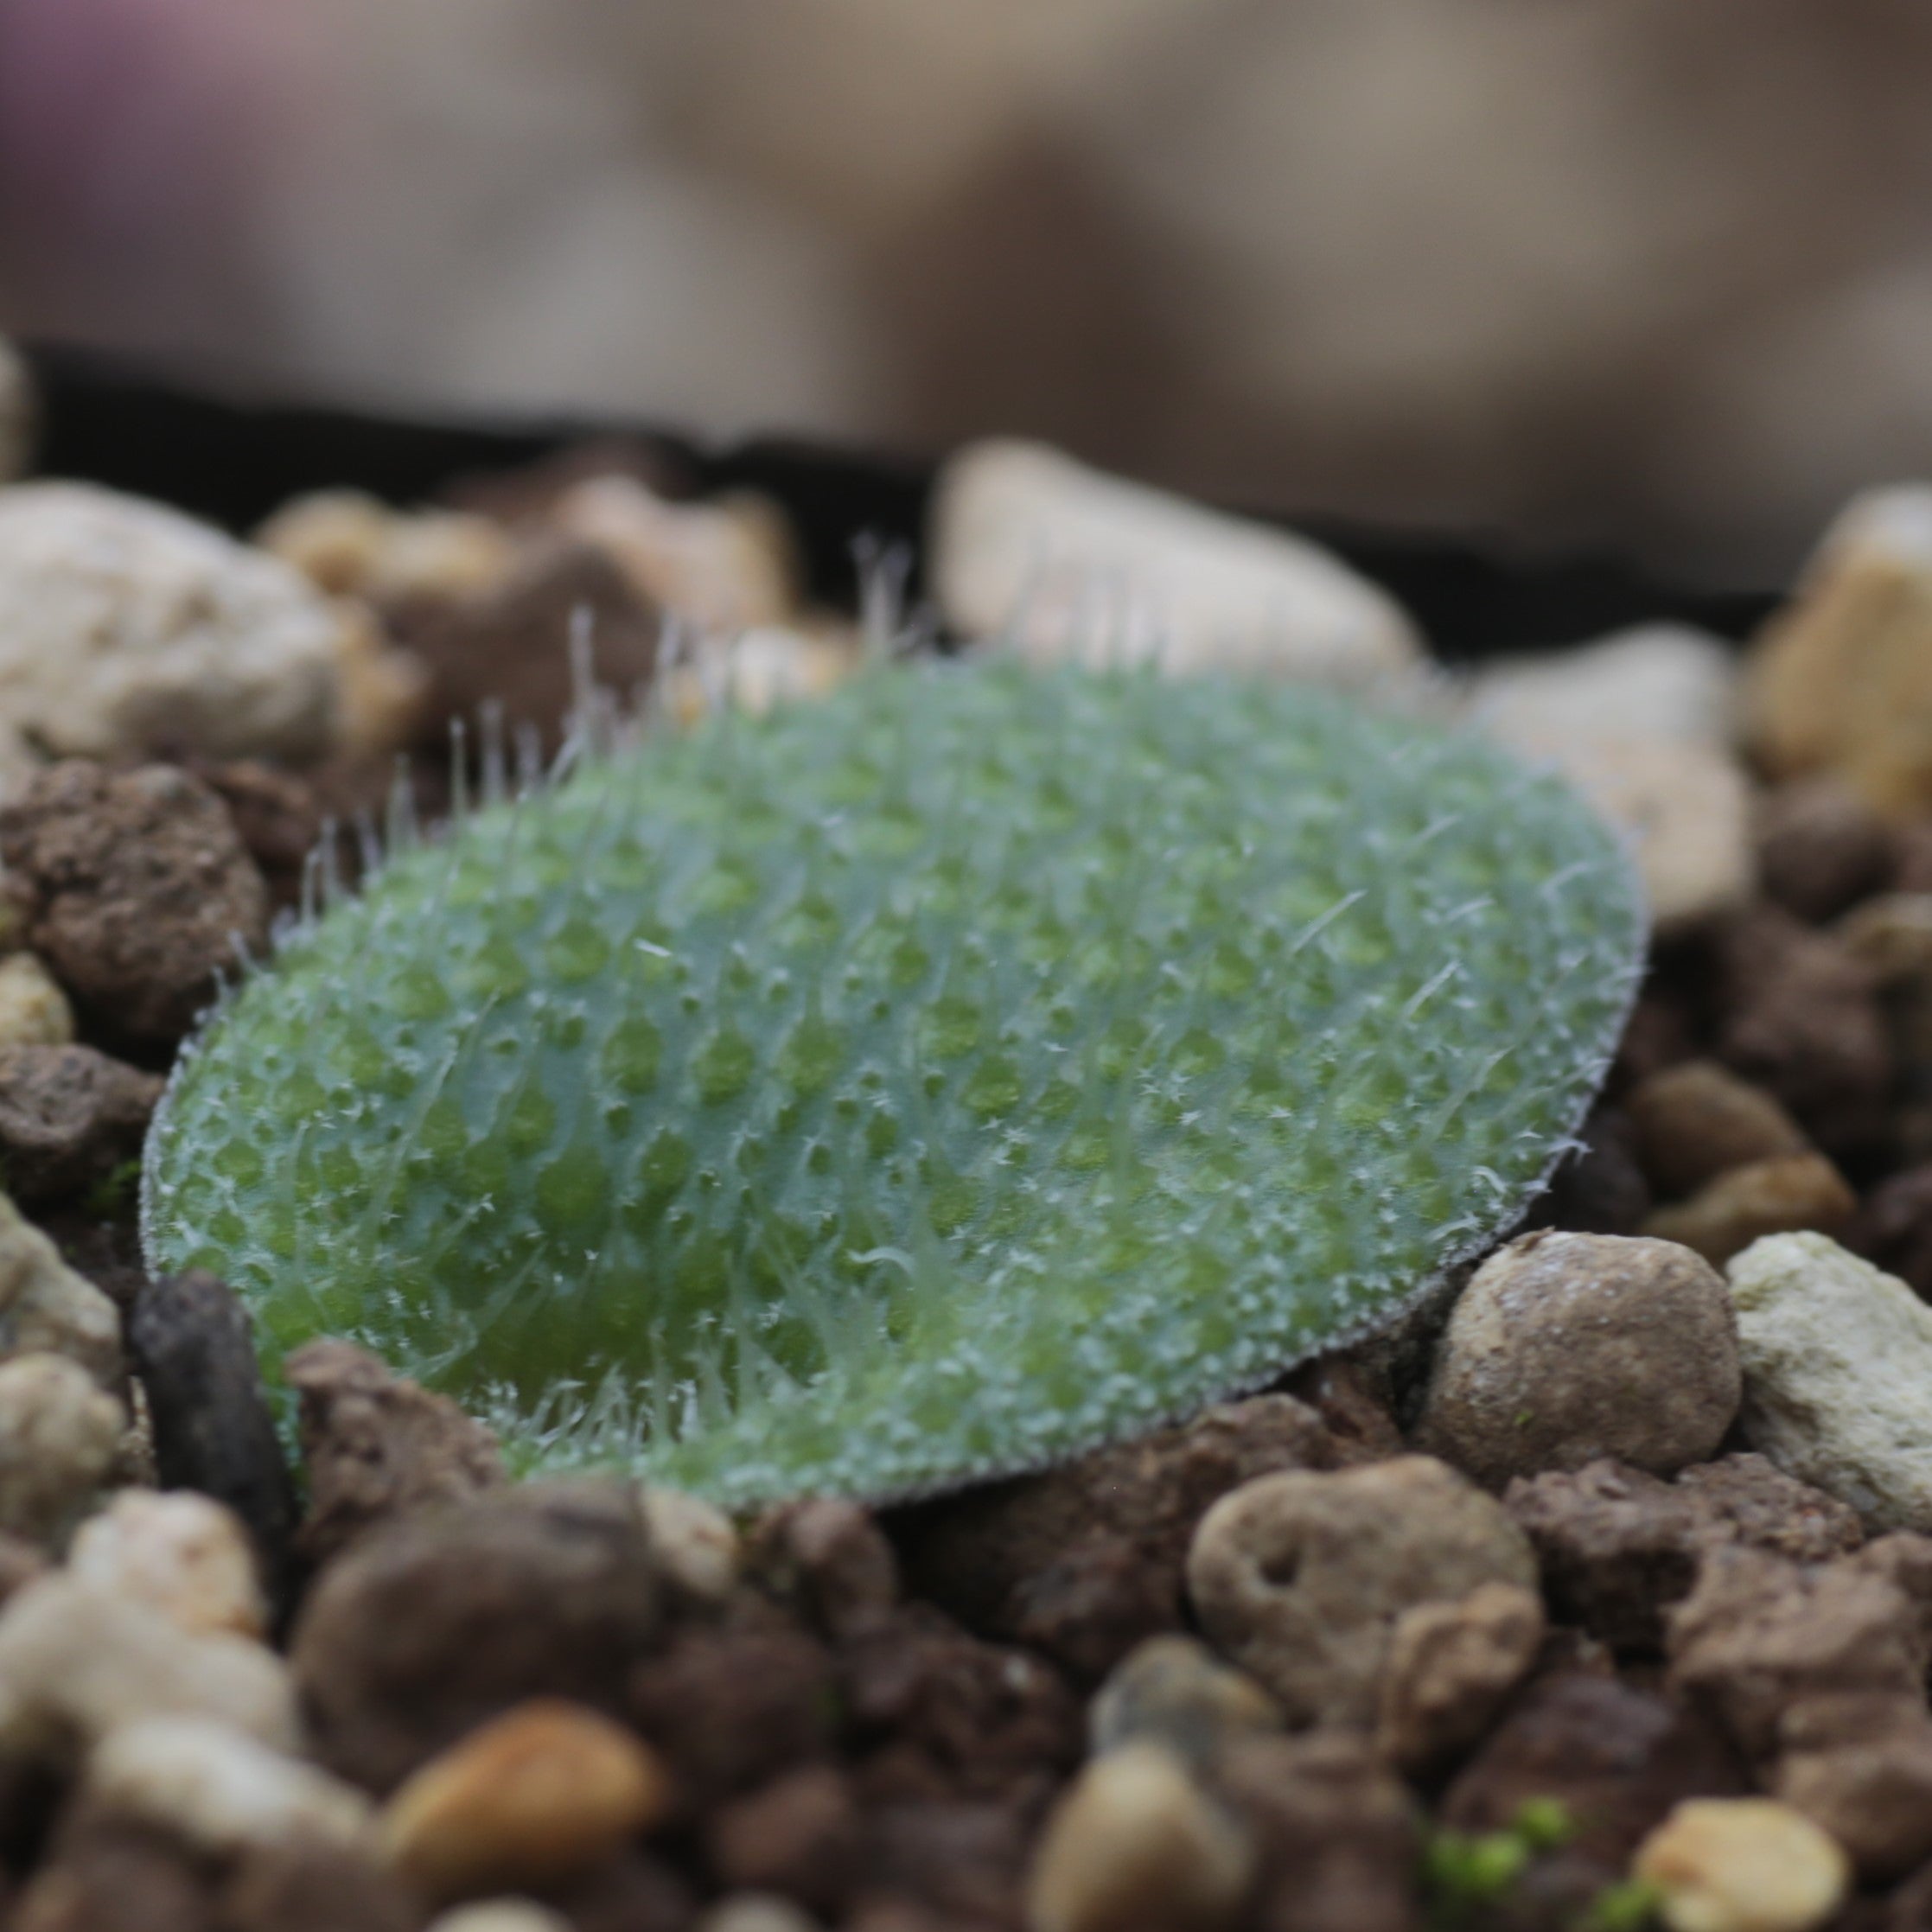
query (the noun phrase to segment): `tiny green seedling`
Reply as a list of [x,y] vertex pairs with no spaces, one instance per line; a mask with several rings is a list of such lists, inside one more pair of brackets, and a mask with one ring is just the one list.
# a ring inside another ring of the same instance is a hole
[[1625,856],[1573,794],[1470,737],[1297,689],[940,664],[871,670],[826,699],[655,738],[465,817],[440,844],[398,849],[359,897],[339,896],[240,987],[177,1070],[148,1147],[143,1219],[152,1266],[215,1270],[252,1305],[268,1360],[315,1335],[349,1336],[485,1416],[522,1468],[622,1464],[736,1505],[817,1490],[884,1498],[1031,1467],[1181,1414],[1386,1323],[1517,1217],[1573,1135],[1612,1049],[1638,971],[1643,922]]

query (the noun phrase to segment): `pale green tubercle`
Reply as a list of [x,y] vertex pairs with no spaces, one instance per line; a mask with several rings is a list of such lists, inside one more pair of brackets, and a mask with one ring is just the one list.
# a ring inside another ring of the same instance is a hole
[[220,1272],[253,1308],[269,1362],[313,1335],[348,1336],[487,1417],[523,1468],[622,1463],[735,1505],[816,1490],[885,1497],[1036,1465],[1186,1412],[1385,1322],[1517,1216],[1578,1126],[1616,1039],[1642,955],[1642,919],[1624,855],[1574,795],[1470,737],[1289,687],[938,664],[870,672],[828,698],[654,739],[392,858],[369,888],[306,927],[234,996],[178,1072],[149,1144],[143,1216],[151,1265]]

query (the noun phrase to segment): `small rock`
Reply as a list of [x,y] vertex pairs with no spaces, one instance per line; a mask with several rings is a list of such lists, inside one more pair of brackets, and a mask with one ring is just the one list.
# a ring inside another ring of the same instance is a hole
[[14,1197],[30,1205],[76,1196],[125,1171],[137,1159],[150,1119],[163,1089],[163,1081],[83,1045],[16,1047],[0,1050],[0,1164]]
[[74,1020],[69,1003],[44,964],[33,953],[20,951],[0,957],[0,1050],[25,1046],[57,1047],[71,1044],[74,1036]]
[[744,1555],[737,1530],[730,1517],[712,1504],[685,1492],[647,1484],[640,1489],[640,1505],[654,1556],[663,1568],[666,1583],[682,1609],[716,1610],[729,1601],[739,1581]]
[[1624,1106],[1635,1129],[1639,1161],[1653,1186],[1667,1199],[1687,1196],[1732,1169],[1809,1151],[1802,1132],[1775,1098],[1744,1081],[1716,1062],[1699,1059],[1674,1064],[1640,1081],[1625,1097]]
[[126,1419],[120,1403],[97,1387],[82,1368],[63,1355],[26,1353],[0,1363],[0,1530],[37,1542],[55,1544],[89,1507],[114,1466]]
[[0,1358],[30,1354],[58,1354],[76,1363],[105,1387],[118,1387],[123,1372],[120,1318],[112,1301],[94,1285],[65,1264],[50,1239],[22,1218],[8,1196],[0,1194]]
[[1932,1529],[1932,1309],[1905,1286],[1820,1234],[1767,1236],[1734,1259],[1728,1270],[1745,1381],[1743,1422],[1752,1444],[1788,1473],[1850,1504],[1870,1527]]
[[1852,1553],[1848,1566],[1855,1572],[1876,1577],[1897,1590],[1916,1612],[1919,1640],[1929,1657],[1932,1659],[1932,1539],[1910,1532],[1897,1532],[1872,1539]]
[[431,683],[430,669],[413,652],[392,647],[385,628],[360,604],[343,603],[343,626],[338,642],[340,775],[360,768],[366,773],[403,753],[420,737],[429,707]]
[[281,1602],[290,1583],[290,1549],[296,1512],[293,1488],[261,1383],[249,1315],[228,1287],[204,1272],[194,1272],[148,1282],[139,1291],[128,1320],[128,1347],[148,1403],[159,1481],[167,1488],[201,1491],[231,1508],[252,1535],[271,1601]]
[[1419,1455],[1336,1473],[1289,1472],[1257,1479],[1221,1499],[1202,1521],[1188,1559],[1187,1585],[1208,1639],[1280,1699],[1291,1722],[1370,1725],[1374,1722],[1395,1623],[1404,1610],[1423,1603],[1458,1601],[1486,1582],[1533,1587],[1537,1574],[1530,1546],[1495,1502],[1440,1463]]
[[225,1724],[201,1718],[159,1717],[122,1725],[110,1731],[89,1755],[81,1789],[85,1799],[101,1808],[169,1831],[197,1852],[228,1857],[248,1846],[311,1838],[351,1846],[360,1842],[372,1813],[364,1795],[311,1766],[298,1763]]
[[1834,935],[1852,957],[1872,973],[1880,984],[1892,988],[1932,979],[1932,893],[1917,891],[1886,893],[1856,906],[1835,926]]
[[1714,1453],[1736,1413],[1740,1387],[1731,1316],[1721,1278],[1685,1248],[1654,1240],[1542,1232],[1515,1240],[1479,1267],[1458,1298],[1440,1344],[1415,1438],[1419,1446],[1499,1489],[1514,1476],[1582,1465],[1605,1455],[1663,1474]]
[[562,493],[551,513],[550,526],[565,538],[601,549],[618,566],[643,604],[673,613],[703,634],[732,634],[787,622],[797,609],[792,539],[781,509],[767,499],[746,494],[705,503],[672,503],[630,476],[609,475],[587,479]]
[[312,1563],[324,1564],[375,1526],[439,1503],[464,1501],[506,1480],[494,1437],[449,1399],[392,1374],[379,1357],[344,1342],[325,1338],[303,1345],[284,1359],[283,1376],[297,1394],[299,1437],[308,1474],[309,1508],[296,1538],[297,1551]]
[[222,763],[203,763],[194,767],[194,775],[211,788],[226,806],[239,837],[262,874],[276,910],[297,909],[301,903],[303,877],[308,856],[322,839],[325,813],[316,785],[291,773],[252,760]]
[[1756,885],[1754,854],[1750,834],[1750,788],[1743,769],[1730,751],[1706,744],[1578,735],[1545,742],[1512,741],[1518,752],[1555,768],[1632,840],[1653,927],[1662,934],[1680,934],[1748,902]]
[[153,1606],[182,1629],[193,1632],[222,1631],[260,1640],[266,1635],[268,1615],[246,1532],[233,1513],[209,1497],[187,1491],[166,1493],[131,1489],[118,1492],[108,1507],[83,1522],[68,1552],[67,1573],[110,1594]]
[[420,599],[453,600],[487,593],[499,586],[514,565],[516,545],[507,531],[488,517],[443,510],[395,511],[373,496],[350,489],[308,493],[284,504],[254,534],[254,542],[331,596],[354,596],[382,606]]
[[742,1892],[725,1897],[707,1910],[698,1922],[693,1932],[818,1932],[817,1922],[789,1899],[769,1894]]
[[1254,1679],[1222,1663],[1198,1640],[1177,1635],[1152,1637],[1136,1648],[1115,1669],[1090,1705],[1088,1725],[1091,1750],[1097,1756],[1138,1739],[1159,1744],[1201,1769],[1211,1766],[1234,1738],[1281,1730],[1285,1718],[1278,1704]]
[[1814,924],[1829,921],[1859,902],[1886,889],[1894,875],[1898,855],[1890,827],[1852,787],[1838,779],[1825,777],[1780,787],[1760,798],[1755,819],[1759,877],[1767,895],[1790,913]]
[[381,1793],[498,1712],[533,1697],[557,1696],[608,1708],[620,1702],[629,1672],[651,1648],[661,1622],[663,1590],[633,1491],[618,1482],[587,1480],[526,1484],[379,1527],[327,1567],[305,1599],[291,1645],[291,1661],[310,1714],[319,1758],[340,1774]]
[[838,1689],[848,1742],[866,1757],[868,1788],[875,1795],[1016,1799],[1028,1786],[1050,1786],[1079,1758],[1079,1707],[1051,1667],[1035,1655],[987,1644],[962,1631],[930,1605],[915,1604],[844,1641],[838,1655]]
[[1845,1854],[1825,1833],[1791,1807],[1769,1798],[1687,1800],[1643,1842],[1634,1862],[1633,1875],[1658,1891],[1661,1914],[1673,1932],[1810,1932],[1833,1916],[1849,1890],[1851,1873]]
[[218,1922],[222,1932],[421,1932],[424,1913],[420,1903],[362,1846],[309,1835],[245,1848],[221,1891]]
[[634,1736],[593,1710],[555,1699],[523,1703],[469,1734],[414,1772],[391,1797],[379,1819],[380,1840],[394,1868],[425,1895],[445,1899],[559,1882],[593,1865],[663,1818],[668,1801],[667,1775],[654,1753]]
[[214,998],[219,976],[237,970],[237,940],[258,956],[267,939],[268,901],[263,881],[220,799],[184,771],[159,764],[118,775],[83,761],[67,761],[40,774],[0,811],[0,857],[31,889],[29,940],[94,1026],[108,1036],[152,1047],[174,1045]]
[[1781,1100],[1823,1151],[1834,1155],[1871,1146],[1881,1139],[1894,1068],[1875,974],[1836,936],[1806,927],[1775,908],[1759,905],[1723,923],[1714,938],[1715,1008],[1722,1017],[1718,1042],[1718,1056],[1735,1071]]
[[[551,1908],[526,1898],[507,1897],[468,1903],[437,1915],[425,1932],[573,1932],[572,1923]],[[801,1932],[813,1932],[808,1921]],[[756,1928],[747,1928],[745,1932],[756,1932]],[[771,1932],[781,1932],[775,1924]]]
[[1680,1802],[1689,1796],[1739,1795],[1748,1789],[1744,1770],[1727,1741],[1700,1713],[1679,1708],[1662,1696],[1610,1676],[1568,1670],[1537,1679],[1526,1687],[1443,1795],[1439,1821],[1448,1828],[1470,1835],[1508,1830],[1529,1801],[1555,1800],[1572,1820],[1576,1831],[1566,1849],[1600,1868],[1604,1884],[1621,1876],[1637,1844]]
[[1338,1439],[1309,1404],[1287,1395],[1266,1395],[1211,1408],[1190,1424],[1088,1454],[1041,1475],[983,1487],[901,1514],[894,1527],[913,1586],[984,1635],[1037,1648],[1086,1681],[1097,1682],[1140,1641],[1181,1626],[1183,1570],[1195,1527],[1213,1501],[1253,1476],[1286,1469],[1331,1467],[1386,1452],[1382,1447]]
[[1202,1791],[1178,1759],[1155,1744],[1138,1742],[1095,1760],[1086,1768],[1055,1808],[1037,1848],[1027,1889],[1027,1922],[1031,1932],[1207,1932],[1234,1922],[1255,1866],[1249,1837]]
[[1666,1637],[1672,1687],[1718,1718],[1750,1760],[1765,1764],[1776,1755],[1783,1715],[1803,1699],[1849,1693],[1919,1696],[1927,1663],[1926,1639],[1921,1610],[1897,1583],[1854,1559],[1817,1566],[1801,1566],[1762,1552],[1720,1547],[1706,1553],[1692,1592],[1669,1614]]
[[1932,492],[1916,485],[1871,491],[1853,499],[1829,529],[1800,581],[1796,596],[1753,647],[1747,667],[1746,710],[1754,749],[1767,768],[1782,776],[1825,771],[1841,776],[1877,811],[1901,818],[1932,801],[1932,687],[1926,671],[1932,650]]
[[1298,1736],[1253,1738],[1234,1744],[1216,1771],[1217,1785],[1248,1825],[1259,1850],[1256,1923],[1273,1932],[1412,1932],[1419,1919],[1414,1878],[1420,1848],[1416,1809],[1403,1786],[1363,1738],[1336,1731]]
[[1932,1857],[1932,1719],[1922,1699],[1852,1695],[1810,1699],[1789,1711],[1780,1728],[1781,1751],[1773,1783],[1774,1794],[1827,1831],[1850,1857],[1863,1879],[1883,1883],[1903,1878]]
[[707,1822],[705,1840],[711,1866],[722,1884],[731,1890],[780,1892],[826,1915],[838,1911],[862,1876],[863,1834],[859,1812],[847,1776],[830,1765],[816,1765],[787,1773],[774,1783],[720,1808]]
[[1535,1662],[1546,1630],[1542,1601],[1534,1591],[1494,1582],[1482,1585],[1458,1603],[1424,1603],[1402,1612],[1395,1620],[1382,1684],[1377,1739],[1392,1761],[1406,1769],[1424,1771],[1460,1754],[1477,1741]]
[[1361,686],[1413,673],[1424,660],[1413,624],[1385,595],[1316,545],[1100,474],[1043,445],[992,440],[966,446],[947,462],[936,485],[928,538],[933,581],[945,622],[967,640],[1004,639],[1033,661],[1132,661],[1152,656],[1173,673],[1216,669]]
[[1857,1551],[1864,1537],[1857,1512],[1822,1490],[1793,1479],[1760,1454],[1746,1451],[1693,1466],[1681,1472],[1674,1487],[1692,1503],[1705,1542],[1731,1541],[1802,1563],[1820,1563]]
[[726,1798],[768,1782],[787,1769],[830,1755],[842,1695],[832,1658],[821,1642],[795,1624],[775,1618],[747,1626],[692,1627],[677,1631],[636,1665],[630,1676],[625,1713],[670,1765],[676,1794],[692,1813],[708,1811]]
[[25,362],[10,343],[0,337],[0,483],[8,483],[25,473],[29,464],[36,412],[32,381]]
[[782,1506],[767,1514],[753,1530],[749,1553],[749,1567],[765,1590],[781,1599],[798,1603],[815,1628],[835,1641],[862,1634],[887,1620],[900,1597],[900,1582],[896,1554],[867,1509],[845,1499],[815,1498]]
[[211,1884],[196,1860],[167,1835],[130,1822],[107,1820],[61,1832],[50,1856],[19,1895],[7,1922],[10,1932],[209,1932],[215,1904]]
[[280,562],[161,505],[78,483],[34,483],[0,492],[0,690],[9,738],[59,756],[128,760],[153,756],[277,756],[296,762],[326,754],[338,728],[340,615],[309,584]]
[[1846,1231],[1858,1208],[1857,1198],[1836,1166],[1821,1154],[1801,1153],[1756,1162],[1725,1172],[1684,1203],[1655,1211],[1644,1223],[1645,1234],[1688,1248],[1718,1268],[1764,1235],[1809,1230],[1833,1236]]
[[1736,1543],[1806,1562],[1820,1562],[1856,1549],[1864,1538],[1856,1514],[1827,1495],[1788,1477],[1758,1455],[1740,1455],[1687,1469],[1674,1485],[1606,1458],[1573,1472],[1553,1472],[1511,1482],[1504,1507],[1535,1546],[1553,1610],[1618,1651],[1647,1654],[1661,1650],[1664,1612],[1690,1591],[1704,1554],[1712,1548]]
[[462,602],[427,605],[399,625],[402,635],[429,671],[430,686],[422,735],[424,745],[445,746],[450,719],[473,719],[485,705],[500,705],[506,726],[535,730],[547,756],[558,749],[577,696],[572,660],[573,638],[581,632],[588,642],[594,681],[625,699],[648,685],[655,673],[661,626],[659,611],[640,602],[624,576],[603,552],[590,545],[551,544],[527,553],[500,586]]
[[20,1591],[0,1612],[0,1738],[9,1750],[64,1761],[76,1756],[118,1727],[151,1718],[205,1718],[242,1731],[277,1751],[293,1752],[299,1730],[293,1687],[283,1661],[261,1645],[225,1634],[190,1634],[150,1607],[115,1597],[77,1579],[56,1574]]
[[1843,1240],[1844,1245],[1887,1272],[1903,1280],[1922,1299],[1932,1298],[1932,1162],[1924,1162],[1887,1177],[1866,1196]]
[[959,1926],[1017,1927],[1023,1923],[1025,1884],[1038,1806],[1030,1804],[1023,1813],[1003,1803],[917,1802],[876,1804],[865,1815],[864,1893],[845,1921],[845,1932],[933,1932]]
[[1733,651],[1722,640],[1687,626],[1659,622],[1623,630],[1587,645],[1555,653],[1495,659],[1476,671],[1468,685],[1469,708],[1473,719],[1508,743],[1544,743],[1580,736],[1725,747],[1731,742],[1735,723],[1737,671]]

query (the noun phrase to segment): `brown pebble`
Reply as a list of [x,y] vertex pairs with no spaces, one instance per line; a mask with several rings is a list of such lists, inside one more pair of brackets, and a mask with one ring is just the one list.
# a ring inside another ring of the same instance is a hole
[[285,1358],[283,1375],[299,1397],[299,1434],[309,1480],[309,1508],[296,1540],[299,1552],[313,1563],[326,1562],[372,1527],[432,1505],[466,1500],[505,1481],[494,1437],[453,1401],[396,1375],[374,1355],[339,1340],[326,1339],[307,1343]]
[[632,1669],[656,1644],[665,1597],[632,1484],[584,1478],[527,1483],[379,1527],[327,1566],[303,1604],[290,1649],[317,1757],[340,1775],[380,1793],[499,1712],[532,1698],[558,1697],[615,1710]]
[[412,1775],[391,1798],[379,1820],[379,1840],[397,1871],[427,1894],[446,1899],[558,1883],[595,1864],[660,1820],[668,1808],[668,1779],[660,1762],[641,1740],[595,1711],[559,1699],[532,1699],[476,1730]]
[[1655,1211],[1644,1224],[1645,1234],[1687,1247],[1718,1268],[1765,1234],[1810,1231],[1835,1235],[1847,1228],[1858,1208],[1858,1200],[1834,1164],[1819,1153],[1801,1153],[1760,1161],[1726,1171],[1684,1203]]
[[163,1091],[163,1081],[82,1045],[16,1047],[0,1053],[0,1164],[10,1196],[26,1207],[74,1196],[128,1170],[137,1158],[150,1117]]
[[185,771],[161,764],[118,775],[92,762],[70,759],[40,773],[0,813],[0,858],[31,889],[28,940],[103,1037],[152,1048],[177,1043],[215,995],[219,977],[238,970],[237,940],[258,956],[267,938],[269,896],[221,799]]
[[729,1889],[778,1892],[826,1914],[837,1912],[861,1876],[862,1827],[859,1812],[847,1776],[830,1765],[814,1765],[789,1773],[766,1787],[721,1808],[707,1822],[704,1837],[711,1864],[720,1882]]
[[1290,1395],[1272,1394],[1212,1407],[1190,1423],[1086,1455],[1041,1475],[991,1485],[901,1514],[895,1528],[913,1585],[981,1635],[1036,1648],[1082,1680],[1095,1684],[1141,1640],[1182,1626],[1182,1575],[1189,1540],[1208,1505],[1246,1480],[1278,1470],[1333,1467],[1377,1453],[1334,1436],[1311,1406]]
[[1852,787],[1837,779],[1823,777],[1782,785],[1761,796],[1757,807],[1755,829],[1760,882],[1766,894],[1786,909],[1809,922],[1827,921],[1856,902],[1887,889],[1898,859],[1891,829]]
[[1669,1067],[1637,1083],[1626,1097],[1625,1106],[1635,1130],[1639,1160],[1654,1187],[1667,1200],[1687,1196],[1734,1167],[1808,1151],[1802,1132],[1778,1100],[1712,1060],[1698,1059]]

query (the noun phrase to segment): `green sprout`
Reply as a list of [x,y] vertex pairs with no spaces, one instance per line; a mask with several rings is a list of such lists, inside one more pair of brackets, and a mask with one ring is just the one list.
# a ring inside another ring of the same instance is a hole
[[359,897],[338,895],[240,987],[178,1068],[149,1143],[142,1217],[150,1265],[220,1272],[252,1306],[268,1363],[316,1335],[348,1336],[484,1416],[523,1469],[620,1464],[737,1505],[808,1492],[902,1496],[1040,1464],[1187,1412],[1387,1323],[1515,1220],[1572,1139],[1628,1009],[1643,926],[1627,858],[1576,796],[1471,736],[1291,687],[940,663],[867,672],[826,699],[647,737],[514,800],[486,801],[434,845],[403,842]]

